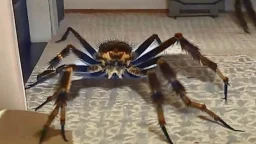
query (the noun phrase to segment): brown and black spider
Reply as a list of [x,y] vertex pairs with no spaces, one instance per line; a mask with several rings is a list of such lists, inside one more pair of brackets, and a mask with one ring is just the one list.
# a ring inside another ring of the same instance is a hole
[[246,33],[250,33],[249,30],[248,26],[242,11],[242,2],[240,1],[243,1],[243,3],[249,15],[253,21],[253,22],[256,27],[256,14],[254,10],[253,6],[251,2],[251,0],[236,0],[234,5],[236,13],[236,16],[239,21],[240,24],[243,29]]
[[[127,78],[139,78],[148,77],[152,95],[151,96],[152,100],[155,105],[159,123],[161,128],[169,143],[173,143],[169,136],[165,127],[166,122],[164,116],[163,107],[164,97],[160,89],[160,83],[155,72],[152,69],[158,66],[162,73],[174,90],[180,97],[187,106],[203,111],[210,115],[214,120],[229,129],[235,131],[241,131],[234,129],[212,111],[208,109],[205,104],[198,103],[191,100],[186,96],[186,89],[179,81],[176,76],[176,72],[172,68],[165,60],[157,55],[176,43],[180,44],[182,49],[190,54],[194,60],[198,61],[203,65],[208,67],[217,73],[224,83],[225,87],[224,94],[227,99],[227,94],[228,78],[223,75],[218,68],[216,63],[213,62],[201,54],[199,48],[191,43],[183,37],[181,33],[177,33],[171,38],[162,43],[158,35],[154,34],[145,41],[134,51],[130,45],[123,41],[113,40],[107,41],[100,44],[98,52],[85,41],[73,28],[69,27],[59,42],[64,41],[71,31],[76,36],[88,53],[88,55],[77,49],[72,45],[69,45],[50,61],[48,69],[36,76],[38,80],[25,88],[30,88],[51,78],[59,74],[62,74],[57,90],[53,95],[48,97],[46,101],[37,107],[35,110],[39,109],[50,101],[55,100],[55,107],[49,116],[48,120],[45,124],[41,135],[40,142],[42,142],[51,123],[58,114],[59,110],[61,110],[60,114],[61,134],[64,140],[67,141],[64,128],[66,111],[65,109],[71,84],[71,77],[74,72],[82,72],[92,78],[99,77],[111,79],[114,78],[120,79]],[[87,65],[74,65],[76,64],[62,65],[57,67],[61,60],[67,56],[71,52]],[[157,41],[159,45],[150,51],[142,55],[154,41]]]

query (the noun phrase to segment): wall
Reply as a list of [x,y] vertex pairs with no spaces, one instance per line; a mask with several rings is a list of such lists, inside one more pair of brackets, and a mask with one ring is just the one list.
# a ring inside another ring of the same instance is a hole
[[0,72],[0,110],[5,109],[16,109],[25,110],[26,108],[26,102],[21,69],[19,58],[19,55],[18,48],[16,32],[12,6],[12,1],[10,0],[1,0],[0,11],[1,14],[0,19],[0,45],[1,43],[0,50],[0,67],[1,65]]
[[167,0],[135,0],[131,2],[131,0],[64,0],[65,4],[65,9],[167,9]]
[[[169,1],[165,0],[134,0],[132,3],[131,0],[64,0],[65,4],[65,9],[166,9],[168,8],[167,3]],[[231,11],[234,10],[234,1],[236,0],[226,0],[225,2],[227,11]],[[251,0],[253,2],[255,9],[256,7],[256,2],[255,0]]]
[[52,35],[56,35],[58,27],[58,16],[57,5],[57,1],[55,0],[49,0],[50,15],[51,23],[51,38],[52,36]]
[[31,42],[48,42],[56,32],[58,28],[58,18],[57,9],[56,0],[26,0],[27,4],[28,17],[29,21],[30,30]]
[[31,42],[45,42],[51,39],[51,33],[52,35],[51,29],[50,14],[50,10],[49,12],[50,7],[48,1],[49,0],[26,0],[27,2],[27,7],[29,23],[30,30]]

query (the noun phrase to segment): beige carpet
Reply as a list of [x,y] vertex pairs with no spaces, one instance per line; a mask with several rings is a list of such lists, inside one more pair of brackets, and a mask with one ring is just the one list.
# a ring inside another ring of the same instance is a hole
[[[237,129],[245,130],[247,132],[242,133],[230,131],[216,124],[199,119],[197,116],[204,114],[197,111],[187,108],[165,87],[162,88],[166,90],[166,104],[164,108],[167,124],[167,128],[170,135],[175,144],[252,144],[256,143],[256,99],[255,95],[256,85],[256,57],[255,53],[256,37],[256,32],[250,23],[252,35],[248,35],[243,32],[234,21],[231,15],[223,14],[219,17],[215,19],[207,17],[197,17],[172,19],[163,14],[68,14],[65,19],[57,36],[48,44],[29,81],[30,82],[34,81],[37,74],[43,71],[47,67],[46,63],[65,47],[69,43],[73,44],[83,51],[83,49],[77,40],[71,34],[65,42],[56,44],[52,41],[59,39],[69,25],[77,30],[89,43],[96,47],[98,42],[107,39],[118,39],[130,41],[136,47],[148,37],[154,33],[158,34],[161,39],[165,40],[171,37],[177,32],[182,32],[186,38],[199,46],[204,54],[219,64],[220,69],[230,78],[229,103],[225,104],[220,98],[223,97],[223,91],[221,79],[208,69],[199,65],[191,60],[191,57],[187,55],[180,55],[180,50],[178,46],[168,49],[166,52],[173,55],[167,57],[169,61],[179,73],[178,76],[181,81],[188,90],[188,96],[199,102],[205,103],[208,107],[219,115],[228,123]],[[77,97],[73,100],[68,102],[67,113],[67,129],[72,130],[75,144],[163,144],[167,143],[157,123],[156,114],[151,101],[146,81],[125,80],[121,81],[109,80],[81,80],[79,76],[75,75],[72,85],[71,96]],[[58,77],[55,78],[26,91],[29,110],[37,106],[45,100],[47,96],[53,95],[54,90]],[[49,113],[53,108],[53,103],[49,103],[38,112]],[[63,63],[76,63],[78,62],[72,55],[63,61]],[[56,118],[53,125],[59,128],[59,118]]]

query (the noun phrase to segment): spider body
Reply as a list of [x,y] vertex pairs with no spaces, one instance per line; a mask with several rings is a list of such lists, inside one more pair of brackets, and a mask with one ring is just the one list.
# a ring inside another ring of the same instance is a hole
[[133,58],[132,54],[132,47],[127,43],[123,41],[115,40],[110,40],[105,42],[104,42],[100,44],[98,53],[96,58],[100,60],[104,60],[106,62],[116,62],[125,64],[130,60]]
[[111,40],[109,41],[108,41],[101,43],[99,47],[99,51],[96,54],[95,58],[99,61],[101,62],[101,66],[103,70],[107,73],[107,77],[110,79],[111,78],[117,78],[122,79],[125,72],[128,72],[131,66],[130,63],[133,58],[133,56],[132,47],[127,43],[123,41],[115,40]]
[[104,42],[102,42],[99,46],[99,50],[98,52],[99,54],[103,54],[110,53],[111,59],[114,60],[123,60],[122,58],[123,56],[127,56],[127,58],[131,58],[132,56],[132,48],[133,50],[132,46],[130,46],[127,42],[118,40],[109,40]]
[[[66,104],[68,100],[68,95],[71,87],[72,75],[75,72],[81,72],[87,75],[91,78],[106,78],[111,79],[115,78],[119,79],[128,78],[148,78],[148,82],[151,90],[151,95],[152,101],[155,106],[159,124],[169,144],[173,143],[165,127],[166,123],[163,109],[164,97],[161,91],[160,83],[156,74],[154,68],[158,66],[164,77],[168,80],[168,84],[172,86],[173,90],[182,100],[187,106],[200,110],[206,113],[210,116],[217,122],[229,129],[235,131],[239,131],[241,130],[236,130],[229,125],[217,115],[206,107],[206,105],[190,100],[187,96],[186,89],[177,78],[175,70],[162,58],[157,55],[176,43],[180,44],[182,49],[190,54],[193,59],[208,67],[217,73],[224,83],[224,93],[226,101],[227,99],[228,78],[223,75],[218,68],[216,63],[210,60],[201,54],[198,47],[194,45],[184,38],[181,33],[177,33],[169,39],[163,42],[159,39],[158,35],[154,34],[147,39],[135,50],[126,42],[117,40],[112,40],[104,42],[99,45],[99,50],[97,51],[71,27],[69,27],[59,42],[65,40],[71,31],[78,39],[88,53],[85,53],[77,49],[71,44],[66,47],[49,62],[49,67],[37,76],[37,81],[27,86],[26,89],[33,87],[59,74],[62,74],[59,82],[59,86],[54,94],[48,97],[45,102],[38,106],[35,110],[37,110],[49,102],[55,100],[55,107],[49,116],[48,120],[45,124],[40,139],[40,144],[44,139],[47,131],[54,118],[55,118],[60,110],[60,114],[61,134],[64,140],[67,141],[64,128],[65,124]],[[85,65],[79,65],[71,64],[58,66],[61,60],[70,54],[71,52],[79,59],[85,63]],[[160,45],[147,52],[144,55],[144,53],[155,40]]]

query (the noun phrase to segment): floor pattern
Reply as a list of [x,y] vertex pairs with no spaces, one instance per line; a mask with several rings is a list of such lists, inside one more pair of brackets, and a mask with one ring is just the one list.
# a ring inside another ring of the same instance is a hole
[[[79,49],[84,50],[72,33],[65,42],[59,43],[54,43],[64,32],[69,25],[78,31],[92,46],[96,47],[99,42],[106,39],[116,39],[116,38],[130,42],[136,46],[154,33],[158,34],[163,41],[171,37],[177,32],[182,32],[186,38],[201,48],[202,53],[219,64],[220,69],[230,78],[229,100],[227,104],[221,99],[223,96],[223,86],[220,78],[207,68],[203,67],[191,60],[190,56],[182,54],[178,46],[170,48],[163,53],[173,55],[165,57],[178,73],[178,77],[187,89],[188,95],[191,99],[204,103],[212,110],[222,117],[224,120],[235,128],[245,130],[243,133],[230,131],[217,124],[200,119],[196,116],[202,115],[207,116],[206,114],[193,109],[186,108],[177,96],[175,96],[168,85],[163,81],[163,90],[165,94],[166,102],[164,108],[168,131],[175,144],[251,144],[256,143],[256,99],[255,95],[256,89],[256,57],[255,53],[256,37],[256,33],[250,21],[249,24],[252,31],[251,35],[244,34],[230,14],[221,14],[219,18],[214,19],[207,17],[197,17],[172,19],[163,14],[67,14],[61,25],[60,30],[54,39],[49,42],[45,50],[31,76],[28,82],[33,82],[38,74],[44,70],[48,61],[59,52],[68,44],[73,44]],[[76,74],[73,78],[72,87],[70,95],[71,99],[68,103],[67,110],[67,129],[73,131],[74,144],[163,144],[167,143],[158,125],[154,107],[151,103],[150,95],[146,80],[96,80],[82,79],[81,74]],[[58,77],[55,78],[26,91],[28,107],[32,110],[46,99],[46,97],[52,95],[57,83]],[[48,114],[53,108],[53,102],[43,107],[39,112]],[[72,55],[63,61],[63,63],[80,63]],[[60,128],[58,118],[52,123],[56,128]]]
[[[177,144],[193,144],[197,142],[200,144],[251,144],[256,142],[256,99],[255,95],[256,89],[256,56],[248,56],[244,55],[224,57],[226,56],[209,56],[209,58],[219,63],[220,68],[230,79],[229,99],[227,105],[221,98],[223,95],[222,83],[218,76],[208,69],[199,65],[191,60],[190,56],[179,54],[164,57],[177,70],[179,79],[187,89],[189,98],[204,103],[212,110],[222,117],[228,123],[237,129],[245,130],[245,132],[235,132],[228,130],[217,124],[200,119],[196,116],[202,115],[207,116],[206,114],[193,109],[186,108],[178,98],[171,91],[163,81],[163,89],[166,99],[166,103],[164,108],[167,124],[167,128],[172,139]],[[144,143],[153,144],[163,144],[167,143],[158,125],[155,110],[151,103],[149,91],[146,80],[126,80],[122,81],[112,80],[95,80],[81,79],[81,75],[74,75],[70,97],[73,98],[68,102],[67,111],[67,130],[73,130],[74,144],[140,144]],[[32,110],[46,99],[46,97],[52,95],[57,82],[58,77],[55,78],[26,91],[29,110]],[[38,66],[34,71],[30,79],[31,82],[35,80],[37,74],[44,70],[45,66]],[[38,112],[49,113],[53,108],[53,103],[49,103]],[[59,129],[59,117],[52,124]]]

